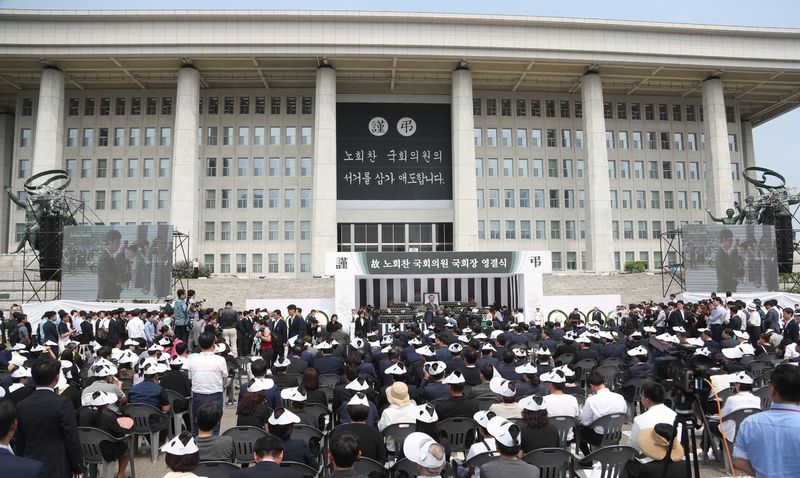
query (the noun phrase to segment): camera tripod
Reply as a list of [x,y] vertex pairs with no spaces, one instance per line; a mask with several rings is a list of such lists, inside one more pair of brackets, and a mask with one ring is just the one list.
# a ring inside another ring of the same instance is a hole
[[[676,439],[677,437],[684,446],[684,460],[686,469],[685,478],[700,478],[700,474],[696,437],[696,429],[697,421],[693,409],[693,405],[701,406],[700,399],[692,392],[688,392],[676,387],[675,390],[674,410],[677,414],[672,427],[677,431],[679,426],[681,426],[681,433],[679,438],[677,434],[669,442],[666,455],[668,461]],[[708,430],[708,424],[703,415],[703,421],[704,429]],[[665,477],[669,468],[665,466],[661,478]]]

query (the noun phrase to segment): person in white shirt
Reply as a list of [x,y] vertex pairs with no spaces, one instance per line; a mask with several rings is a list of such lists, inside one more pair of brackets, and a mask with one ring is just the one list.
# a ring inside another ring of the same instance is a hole
[[591,429],[590,425],[599,418],[613,414],[622,413],[627,413],[628,409],[627,403],[623,396],[608,389],[605,385],[603,376],[596,371],[591,373],[587,379],[592,393],[586,400],[578,429],[581,441],[581,450],[586,456],[590,452],[589,445],[600,445],[604,431],[603,427],[597,426]]
[[[728,375],[729,382],[735,393],[725,400],[724,405],[721,410],[722,425],[717,419],[709,419],[709,431],[717,437],[721,437],[723,432],[728,441],[732,443],[735,441],[736,424],[731,420],[725,420],[725,417],[736,411],[748,408],[761,409],[761,403],[760,398],[751,393],[753,388],[754,380],[746,371],[742,371]],[[715,460],[713,452],[709,449],[708,454],[708,460]]]
[[[568,416],[576,418],[580,418],[580,407],[576,397],[573,395],[564,393],[566,382],[566,377],[563,371],[559,370],[555,370],[540,375],[540,381],[547,384],[548,394],[543,397],[549,417],[564,416]],[[573,440],[573,433],[571,429],[566,437],[568,441]]]
[[131,316],[127,322],[126,329],[128,333],[128,337],[133,340],[141,338],[145,339],[144,323],[139,316]]
[[523,324],[525,321],[523,310],[515,307],[513,316],[514,318],[514,322],[517,324]]
[[[487,430],[488,425],[488,421],[496,416],[494,412],[490,411],[478,411],[472,417],[478,425],[477,429],[479,441],[473,443],[466,454],[466,461],[477,455],[498,450],[497,449],[495,440]],[[467,469],[459,467],[458,473],[459,477],[464,476],[469,476],[472,478],[480,478],[480,468],[473,468]]]
[[544,315],[540,308],[538,306],[533,314],[533,321],[535,325],[540,326],[544,324]]
[[[211,401],[216,402],[224,411],[223,392],[228,379],[228,371],[226,362],[224,358],[215,354],[215,336],[211,333],[205,332],[200,335],[198,342],[202,352],[198,354],[191,354],[184,367],[187,371],[192,384],[192,402],[193,416],[197,416],[197,412],[203,403]],[[217,423],[213,433],[219,435],[219,423]],[[197,434],[197,424],[193,422],[193,433]]]
[[[664,404],[664,397],[665,393],[662,385],[654,382],[647,382],[642,385],[642,404],[647,411],[634,418],[628,445],[640,452],[642,451],[639,445],[639,435],[643,430],[654,428],[656,424],[662,423],[673,425],[676,416],[675,412]],[[680,436],[681,430],[679,425],[677,436]],[[652,461],[648,457],[644,460]]]
[[[382,432],[391,425],[401,423],[415,423],[416,419],[412,414],[416,405],[415,401],[410,399],[407,385],[403,382],[397,381],[385,389],[385,392],[389,406],[383,410],[382,414],[377,424],[378,430]],[[393,438],[387,438],[387,449],[390,451],[395,451]]]

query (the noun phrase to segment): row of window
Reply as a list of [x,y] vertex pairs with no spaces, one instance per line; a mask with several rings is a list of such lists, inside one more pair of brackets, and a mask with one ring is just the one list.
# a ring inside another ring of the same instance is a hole
[[[108,205],[111,210],[132,209],[142,209],[146,210],[155,208],[160,209],[168,209],[170,206],[170,190],[128,190],[124,191],[120,190],[111,190],[109,195],[106,190],[79,190],[77,198],[87,206],[97,210],[106,210]],[[27,195],[25,191],[18,191],[17,195],[23,202],[26,201]],[[75,191],[66,191],[70,196],[75,197]],[[92,202],[92,193],[94,193],[94,202]]]
[[[610,131],[606,132],[606,148],[611,149],[617,149],[656,150],[697,151],[704,148],[705,138],[703,133],[698,134],[693,132],[684,133],[680,132],[673,132],[671,136],[669,132],[641,131]],[[474,146],[479,147],[485,145],[489,147],[518,147],[527,148],[529,144],[532,148],[550,147],[573,148],[573,129],[563,129],[558,129],[545,129],[545,142],[543,142],[542,129],[517,128],[514,135],[512,128],[500,128],[500,144],[498,144],[498,128],[486,128],[486,136],[483,128],[474,128],[473,134]],[[585,143],[583,130],[574,130],[574,147],[583,148]],[[729,150],[734,152],[739,150],[736,134],[728,134],[728,140]]]
[[[217,190],[213,189],[206,189],[204,196],[204,208],[209,209],[216,209],[218,202],[221,209],[232,208],[234,199],[236,208],[240,209],[253,208],[257,209],[264,208],[265,202],[264,189],[238,189],[234,190],[228,189]],[[289,209],[297,207],[297,189],[283,189],[283,207]],[[267,189],[267,207],[273,209],[281,207],[280,194],[280,189]],[[304,188],[299,191],[299,208],[311,208],[312,190]]]
[[[112,112],[116,116],[157,115],[173,115],[173,96],[123,97],[112,97],[68,97],[66,108],[67,116],[110,116]],[[221,101],[219,96],[211,96],[206,99],[208,105],[206,110],[208,115],[226,114],[233,114],[248,115],[252,112],[258,115],[266,114],[266,96],[257,96],[253,98],[249,96],[223,96]],[[293,115],[298,113],[298,100],[296,96],[290,96],[285,98],[273,95],[270,99],[270,114],[278,115],[283,113]],[[34,101],[32,97],[22,98],[21,116],[33,116]],[[312,114],[312,96],[303,96],[300,100],[300,113],[306,115]],[[199,111],[202,115],[204,100],[201,96],[199,103]]]
[[[307,273],[311,272],[311,253],[283,253],[283,273]],[[212,273],[228,274],[232,273],[231,258],[231,254],[224,253],[218,255],[219,259],[218,263],[214,262],[216,258],[215,254],[204,254],[203,258],[203,262],[210,268]],[[250,255],[250,273],[257,274],[265,273],[263,265],[264,254],[260,253],[254,253]],[[272,274],[280,273],[280,254],[276,253],[267,253],[267,273]],[[247,254],[238,253],[234,255],[235,263],[235,268],[234,272],[237,274],[244,274],[248,273],[248,265]],[[299,256],[299,271],[296,264],[296,257]]]
[[[250,134],[251,128],[246,126],[241,126],[236,129],[236,137],[234,137],[234,126],[224,126],[219,128],[215,126],[213,127],[208,127],[205,138],[205,144],[203,139],[203,128],[198,128],[198,145],[206,144],[209,146],[215,146],[219,144],[226,146],[247,146],[251,144],[255,146],[261,146],[265,145],[265,127],[257,126],[252,128],[253,133],[252,138]],[[269,127],[269,145],[281,145],[283,140],[283,144],[288,146],[297,145],[297,133],[298,127]],[[312,127],[305,127],[300,127],[300,145],[308,146],[312,145]],[[219,140],[219,129],[222,133],[221,144]],[[282,135],[282,128],[286,134]]]
[[[99,158],[95,160],[88,158],[82,159],[65,159],[65,168],[69,173],[71,178],[109,178],[109,163],[111,167],[110,178],[150,178],[154,177],[163,178],[168,178],[170,173],[170,158],[128,158],[127,162],[122,158],[112,158],[109,162],[108,158]],[[21,179],[28,178],[31,172],[31,164],[29,159],[19,159],[17,177]],[[140,164],[141,166],[141,177],[140,174]]]
[[[282,158],[274,157],[268,158],[268,169],[267,173],[269,177],[293,177],[297,176],[297,158],[291,157]],[[206,158],[206,177],[231,177],[233,172],[234,158],[226,157],[221,158]],[[265,158],[261,157],[252,158],[253,167],[251,172],[249,165],[250,159],[245,157],[235,158],[236,170],[236,175],[240,177],[252,176],[255,177],[262,177],[265,173]],[[301,157],[299,160],[299,177],[311,177],[312,171],[312,159],[309,157]]]
[[[552,254],[552,267],[554,271],[569,270],[578,270],[578,253],[574,251],[566,251],[566,262],[563,262],[564,254],[560,251],[554,251]],[[638,251],[638,260],[645,263],[646,269],[658,269],[662,267],[662,260],[663,256],[661,251],[653,251],[653,261],[651,265],[649,251]],[[624,265],[621,261],[621,251],[614,251],[615,270],[623,270]],[[637,260],[635,251],[625,251],[625,263],[632,262]],[[667,252],[667,264],[675,264],[678,256],[675,252]],[[580,269],[586,269],[586,251],[580,251]]]
[[[249,223],[245,221],[237,221],[233,223],[229,221],[221,221],[218,228],[216,222],[204,222],[203,236],[205,241],[228,241],[234,239],[232,225],[235,225],[235,241],[261,241],[265,240],[264,221],[253,221]],[[311,221],[299,221],[299,232],[296,227],[297,221],[282,221],[283,233],[281,236],[281,221],[267,221],[266,240],[271,241],[281,241],[310,240]]]
[[[95,128],[83,128],[81,137],[79,128],[66,128],[66,147],[71,148],[83,147],[88,148],[92,147],[157,146],[171,146],[171,139],[172,135],[170,127],[145,127],[142,138],[142,128],[134,127],[127,128],[118,127],[113,129],[107,128],[96,128],[97,136],[95,141]],[[221,127],[222,133],[221,144],[218,137],[218,127],[208,127],[204,144],[203,137],[203,128],[198,128],[198,145],[249,146],[265,146],[265,139],[266,127],[257,126],[252,128],[245,126],[238,127],[234,138],[234,127],[230,126]],[[297,127],[269,127],[269,145],[297,145]],[[19,135],[19,148],[32,147],[32,128],[21,128]],[[307,146],[312,145],[312,127],[300,127],[300,145]],[[108,136],[113,131],[113,136]]]
[[[604,119],[660,121],[687,122],[703,121],[703,105],[655,103],[632,103],[605,101],[603,105]],[[559,100],[519,99],[501,98],[499,105],[499,115],[501,116],[563,118],[583,118],[582,101],[565,99]],[[474,97],[473,102],[473,115],[478,116],[498,116],[498,102],[496,98],[486,98]],[[727,105],[725,109],[727,123],[736,123],[735,108]]]
[[[559,240],[563,239],[572,240],[586,238],[586,221],[563,220],[564,227],[562,236],[562,221],[558,220],[547,221],[543,220],[488,220],[488,239],[495,240],[505,239],[512,240],[518,239],[523,240]],[[630,240],[637,238],[643,240],[653,239],[658,241],[662,234],[661,221],[636,221],[636,234],[634,238],[634,221],[623,221],[623,239]],[[478,220],[478,238],[483,240],[487,239],[486,220]],[[620,221],[613,220],[612,225],[612,237],[616,240],[620,240]],[[676,224],[688,224],[688,221],[666,221],[666,231],[675,230]],[[697,220],[698,224],[703,222]]]
[[[617,190],[610,190],[611,209],[634,209],[634,192],[635,194],[635,208],[640,209],[648,209],[647,191],[635,191],[625,190],[621,191],[621,202],[619,199],[620,195]],[[502,208],[531,208],[531,189],[502,189]],[[570,189],[563,190],[563,196],[561,191],[557,189],[549,189],[547,199],[549,208],[575,208],[575,191]],[[488,208],[501,208],[501,189],[476,189],[477,208],[482,209],[486,207],[486,200],[488,191]],[[533,208],[545,208],[545,189],[533,189]],[[663,191],[663,209],[675,209],[676,204],[674,191]],[[662,191],[650,191],[650,209],[661,209],[662,205],[661,199]],[[677,191],[677,209],[688,209],[687,191]],[[701,193],[697,191],[690,191],[691,209],[701,209]],[[577,208],[585,208],[585,190],[578,190],[577,197]]]

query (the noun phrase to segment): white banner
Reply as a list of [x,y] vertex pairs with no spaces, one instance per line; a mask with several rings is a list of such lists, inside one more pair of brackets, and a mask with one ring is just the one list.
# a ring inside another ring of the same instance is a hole
[[164,303],[133,303],[111,302],[103,302],[68,300],[58,300],[56,301],[41,302],[22,304],[23,313],[27,315],[33,331],[33,335],[38,335],[38,325],[44,313],[48,311],[56,311],[63,310],[68,313],[73,310],[91,312],[107,311],[122,308],[126,310],[139,309],[145,309],[151,311],[159,310]]

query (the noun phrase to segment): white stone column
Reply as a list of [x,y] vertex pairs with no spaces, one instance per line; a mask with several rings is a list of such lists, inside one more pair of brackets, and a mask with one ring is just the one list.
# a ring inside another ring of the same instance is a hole
[[478,251],[477,222],[477,204],[475,200],[475,193],[477,184],[474,167],[475,161],[473,101],[472,73],[467,69],[456,69],[452,75],[452,88],[451,119],[453,196],[453,246],[455,251]]
[[174,134],[171,179],[170,204],[170,223],[174,226],[174,230],[189,235],[190,252],[199,241],[198,212],[198,170],[200,163],[198,159],[197,130],[199,123],[199,113],[198,108],[200,89],[200,74],[192,65],[185,65],[179,70],[176,96]]
[[599,73],[591,71],[583,75],[581,88],[586,150],[586,216],[587,232],[586,245],[588,270],[596,272],[606,272],[615,270],[613,254],[612,219],[610,201],[608,166],[608,156],[605,137],[605,124],[603,102],[602,80]]
[[[0,114],[0,183],[11,186],[12,182],[14,140],[14,116],[11,114]],[[8,251],[10,231],[10,200],[8,196],[4,191],[0,191],[0,252],[4,253]]]
[[318,68],[316,75],[315,114],[314,128],[313,189],[311,233],[312,237],[312,275],[317,276],[325,275],[325,253],[337,251],[337,198],[336,175],[336,70],[328,65]]
[[[741,144],[741,149],[743,160],[743,168],[746,168],[756,166],[753,135],[753,129],[751,121],[741,121],[741,128],[742,133]],[[745,195],[753,195],[756,191],[753,185],[746,181],[745,182]],[[744,182],[744,178],[742,175],[742,179]]]
[[65,81],[63,72],[53,67],[46,67],[42,72],[38,102],[38,106],[35,126],[32,163],[31,170],[33,174],[52,169],[64,169],[62,158],[64,145],[64,85]]
[[705,142],[705,156],[706,206],[715,217],[724,217],[726,209],[733,207],[733,187],[731,175],[731,163],[728,142],[728,133],[722,80],[713,76],[702,83],[702,96],[704,112]]

